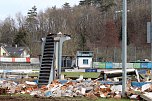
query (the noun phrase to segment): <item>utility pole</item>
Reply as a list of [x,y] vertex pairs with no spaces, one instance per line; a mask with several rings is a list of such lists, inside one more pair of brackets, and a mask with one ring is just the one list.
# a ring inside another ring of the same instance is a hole
[[127,79],[127,75],[125,74],[127,74],[126,70],[127,58],[127,0],[123,0],[123,5],[122,20],[122,69],[123,73],[122,78],[122,96],[125,97],[126,97],[125,92],[126,94],[126,85],[127,81],[126,83]]

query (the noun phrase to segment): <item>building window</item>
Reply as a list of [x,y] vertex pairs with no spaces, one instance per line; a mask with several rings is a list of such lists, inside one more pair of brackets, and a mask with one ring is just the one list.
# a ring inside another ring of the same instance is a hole
[[83,59],[83,63],[84,65],[88,65],[88,59]]
[[3,53],[3,56],[6,56],[6,53]]

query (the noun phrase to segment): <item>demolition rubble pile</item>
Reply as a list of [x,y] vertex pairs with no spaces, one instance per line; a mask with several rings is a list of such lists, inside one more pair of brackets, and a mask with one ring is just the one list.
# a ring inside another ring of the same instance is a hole
[[[13,81],[0,80],[0,94],[29,94],[33,96],[53,97],[57,97],[66,96],[71,97],[80,96],[84,96],[93,99],[100,98],[98,97],[107,98],[121,98],[122,86],[123,85],[115,85],[103,84],[97,80],[75,80],[77,81],[68,80],[64,83],[59,82],[59,80],[55,80],[50,83],[51,84],[41,86],[40,89],[37,84],[38,83],[27,81],[23,82],[25,83],[20,84],[20,83],[18,84]],[[130,85],[128,81],[127,88],[127,92],[126,94],[128,98],[133,99],[139,99],[141,93],[142,94],[146,94],[146,92],[148,92],[152,91],[152,85],[150,84],[146,84],[139,88],[137,87],[132,87],[131,84]],[[140,94],[135,93],[137,92],[140,92]]]

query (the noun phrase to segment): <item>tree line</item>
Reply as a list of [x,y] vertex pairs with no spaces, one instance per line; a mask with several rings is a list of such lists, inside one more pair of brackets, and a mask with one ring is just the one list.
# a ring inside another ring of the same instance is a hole
[[[77,50],[81,50],[94,51],[96,54],[96,48],[101,49],[106,47],[121,48],[122,26],[122,0],[81,0],[79,4],[72,7],[67,3],[63,4],[62,8],[50,7],[43,11],[37,11],[37,7],[35,5],[27,11],[27,15],[23,16],[21,13],[17,13],[15,19],[8,17],[3,21],[0,22],[0,42],[5,43],[12,46],[16,44],[19,46],[25,46],[30,48],[32,57],[37,57],[41,52],[41,46],[40,39],[50,33],[56,33],[60,32],[65,33],[71,35],[72,39],[64,43],[63,54],[66,55],[75,55]],[[128,17],[128,27],[127,31],[128,37],[128,46],[143,47],[149,47],[150,45],[146,43],[147,33],[147,22],[150,22],[150,0],[128,0],[128,10],[129,8]]]

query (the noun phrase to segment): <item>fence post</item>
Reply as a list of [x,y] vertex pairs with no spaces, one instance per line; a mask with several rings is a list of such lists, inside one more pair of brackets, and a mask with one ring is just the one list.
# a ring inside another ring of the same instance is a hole
[[113,62],[116,62],[116,47],[114,47],[114,58]]
[[135,60],[133,61],[136,61],[136,45],[135,47],[135,52],[134,50],[135,54],[134,52],[135,56]]

